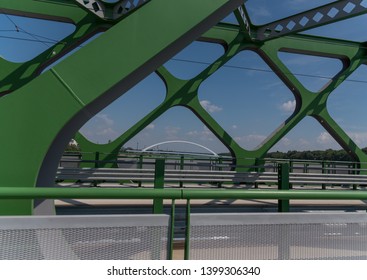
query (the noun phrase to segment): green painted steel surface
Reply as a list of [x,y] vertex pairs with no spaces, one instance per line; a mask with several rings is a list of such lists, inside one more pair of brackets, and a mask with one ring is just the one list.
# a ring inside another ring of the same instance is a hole
[[[163,159],[157,159],[155,163],[154,188],[157,189],[164,189],[164,185],[165,165],[165,160]],[[156,214],[162,214],[163,212],[163,200],[161,199],[155,199],[153,203],[153,213]]]
[[164,189],[142,189],[90,188],[54,188],[2,187],[0,190],[0,197],[3,199],[29,199],[33,198],[50,199],[143,199],[153,199],[157,198],[164,199],[182,199],[186,200],[191,199],[268,199],[275,200],[279,199],[304,200],[367,200],[367,192],[363,191],[347,191],[319,190],[315,191],[311,190],[307,190],[303,191],[299,190],[228,190],[221,189],[211,190]]
[[[81,147],[84,152],[94,151],[100,148],[106,150],[110,149],[111,153],[115,153],[116,149],[120,148],[156,119],[175,106],[182,106],[190,109],[217,137],[229,150],[236,161],[238,171],[247,170],[249,165],[254,165],[265,156],[267,152],[306,117],[314,117],[330,134],[363,168],[367,168],[367,156],[330,115],[327,108],[327,102],[330,95],[360,66],[366,62],[365,44],[360,43],[306,35],[296,34],[292,32],[271,40],[260,41],[253,38],[243,31],[243,25],[241,21],[239,26],[220,23],[201,36],[201,40],[220,43],[225,46],[225,53],[194,78],[187,80],[182,80],[175,77],[164,67],[160,67],[157,72],[167,86],[167,94],[165,100],[157,107],[110,144],[98,145],[82,141]],[[296,100],[296,111],[268,137],[261,145],[254,150],[247,150],[241,147],[211,115],[201,106],[198,96],[198,91],[201,84],[222,67],[231,59],[244,50],[251,50],[257,52],[293,93]],[[316,94],[310,91],[302,85],[296,77],[283,63],[278,56],[279,51],[340,59],[343,63],[343,69],[333,78],[329,84]],[[255,26],[250,23],[252,33],[256,34],[257,30],[261,30],[265,26]],[[333,18],[332,22],[340,21],[352,15],[345,15],[345,17]],[[366,13],[367,9],[359,9],[357,15]],[[330,22],[322,22],[317,25],[324,25]],[[314,13],[318,9],[312,9]],[[328,7],[332,7],[331,3]]]
[[[249,169],[245,165],[255,165],[277,143],[306,117],[310,116],[316,119],[345,150],[366,169],[367,165],[367,156],[330,115],[327,108],[328,98],[358,67],[366,63],[365,44],[347,41],[298,34],[293,30],[262,40],[256,35],[269,27],[253,25],[249,19],[244,5],[241,11],[235,10],[239,25],[216,23],[244,2],[239,0],[152,0],[120,19],[115,21],[101,19],[81,6],[74,0],[53,0],[43,1],[21,0],[3,0],[0,4],[3,13],[56,20],[76,24],[75,32],[29,62],[16,64],[0,59],[0,91],[3,95],[0,100],[0,128],[6,136],[0,139],[2,149],[0,187],[30,186],[50,186],[53,182],[57,164],[65,146],[86,121],[153,71],[157,72],[167,86],[167,93],[164,101],[114,141],[105,145],[98,145],[90,142],[81,135],[75,136],[83,151],[90,154],[83,159],[94,160],[97,151],[102,161],[114,161],[120,148],[151,123],[174,106],[183,106],[189,108],[218,138],[229,149],[236,161],[238,171]],[[257,52],[293,93],[297,102],[295,112],[258,147],[252,151],[242,148],[199,103],[198,92],[200,84],[243,50],[252,50]],[[279,51],[335,58],[343,60],[343,68],[319,93],[315,94],[306,89],[281,61],[278,56]],[[225,48],[225,53],[194,78],[187,80],[176,79],[166,68],[160,66],[171,57],[201,35],[201,40],[221,43]],[[34,204],[30,199],[18,201],[4,200],[0,202],[0,214],[32,214]],[[104,34],[45,73],[38,75],[44,68],[87,39],[97,32],[104,30]],[[354,0],[358,8],[355,14],[351,13],[316,24],[320,26],[367,12]],[[284,20],[292,20],[334,7],[332,3]],[[341,5],[345,1],[336,1],[334,5]],[[104,167],[116,166],[113,162]],[[305,26],[302,31],[311,27]]]
[[[8,137],[1,137],[0,144],[2,148],[1,165],[1,186],[14,187],[21,185],[30,187],[52,185],[58,161],[66,145],[70,139],[87,120],[157,68],[180,50],[198,37],[240,4],[240,0],[207,0],[203,1],[189,0],[182,1],[160,0],[151,1],[111,27],[101,20],[78,6],[72,1],[43,1],[22,0],[18,1],[1,1],[0,6],[4,12],[57,19],[64,18],[75,23],[76,31],[66,39],[62,49],[66,48],[67,43],[76,44],[78,40],[91,35],[99,28],[108,29],[104,34],[51,69],[38,76],[37,71],[42,63],[46,64],[53,60],[48,55],[60,53],[58,49],[49,50],[27,63],[11,66],[1,60],[1,70],[2,92],[9,93],[0,99],[0,128]],[[29,200],[18,201],[4,200],[0,202],[0,214],[31,214],[33,210],[33,201]],[[190,10],[189,16],[181,10]]]
[[[282,163],[278,165],[278,189],[281,190],[289,190],[290,185],[289,182],[289,167],[288,163]],[[289,212],[289,200],[278,200],[278,212]]]

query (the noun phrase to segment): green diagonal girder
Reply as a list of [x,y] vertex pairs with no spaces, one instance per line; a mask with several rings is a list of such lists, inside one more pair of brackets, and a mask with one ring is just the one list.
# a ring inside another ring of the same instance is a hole
[[[52,185],[58,162],[68,141],[87,120],[157,68],[241,4],[241,0],[155,0],[148,3],[109,29],[101,36],[48,71],[35,78],[10,94],[3,96],[0,100],[0,126],[7,136],[0,139],[2,149],[1,164],[1,186],[12,187],[39,187]],[[0,206],[0,214],[32,214],[33,202],[29,200],[2,200]],[[0,4],[0,8],[14,9],[17,5],[12,6],[13,1],[6,1],[7,6]],[[49,0],[45,3],[61,3],[62,1]],[[43,1],[24,1],[22,3],[45,2]]]
[[[364,47],[360,44],[346,41],[329,39],[303,35],[290,36],[272,40],[263,44],[256,44],[247,40],[245,34],[235,32],[232,26],[213,28],[203,36],[206,40],[226,43],[226,53],[196,77],[188,81],[183,81],[173,77],[166,69],[159,71],[168,89],[166,100],[154,110],[115,141],[115,146],[118,141],[121,146],[170,108],[179,105],[190,108],[198,117],[223,143],[229,149],[239,165],[256,164],[256,158],[261,158],[305,117],[310,116],[314,117],[334,138],[342,147],[364,166],[364,162],[367,162],[367,158],[365,154],[328,114],[327,109],[327,100],[331,93],[365,61]],[[198,95],[200,84],[232,58],[241,51],[249,49],[258,52],[280,78],[291,90],[295,96],[297,103],[297,110],[290,118],[271,134],[263,144],[253,152],[241,148],[223,128],[200,105]],[[307,90],[280,60],[278,56],[278,51],[285,51],[336,58],[344,61],[344,67],[339,74],[335,76],[331,83],[319,93],[314,93]]]
[[[363,0],[341,0],[337,1],[332,1],[332,2],[316,8],[306,11],[269,23],[260,26],[252,25],[251,28],[253,33],[252,35],[254,39],[263,41],[271,39],[304,31],[321,26],[344,20],[367,13],[367,8],[365,3],[363,6]],[[344,10],[348,5],[355,6],[350,10]],[[322,17],[318,21],[313,18],[318,16]],[[281,27],[283,29],[276,31],[277,27]],[[337,12],[332,17],[332,11]],[[303,24],[301,20],[305,20]]]
[[108,26],[103,25],[95,16],[88,13],[76,5],[73,0],[57,1],[58,0],[44,1],[20,0],[15,1],[11,0],[2,0],[0,4],[0,12],[6,13],[12,15],[24,16],[34,18],[51,20],[74,24],[76,28],[74,32],[69,36],[60,41],[61,42],[50,48],[30,61],[23,63],[12,63],[0,58],[0,93],[7,93],[16,90],[33,79],[49,64],[58,59],[73,48],[78,45],[89,36],[98,30]]
[[[295,35],[276,39],[263,43],[255,43],[248,40],[246,33],[238,31],[238,27],[223,24],[213,28],[204,35],[202,39],[224,44],[226,48],[226,53],[209,66],[193,79],[185,81],[176,78],[162,67],[158,72],[167,86],[167,95],[164,102],[113,142],[114,147],[120,142],[120,147],[173,106],[184,106],[189,108],[218,138],[230,151],[236,159],[238,165],[254,165],[257,158],[261,158],[305,117],[310,116],[314,117],[350,155],[360,162],[364,168],[367,158],[365,154],[328,114],[327,109],[327,102],[329,95],[365,61],[365,54],[363,45],[351,42],[304,35]],[[198,97],[198,92],[200,84],[232,58],[240,52],[247,49],[254,50],[263,58],[280,78],[290,89],[293,93],[297,102],[297,108],[293,115],[272,133],[263,143],[260,147],[253,151],[246,150],[239,146],[234,140],[212,117],[200,104]],[[278,57],[278,51],[287,51],[304,54],[315,55],[340,59],[344,62],[344,67],[320,93],[314,93],[305,88],[283,63]],[[92,151],[97,148],[89,146]]]
[[[221,42],[231,49],[226,54],[200,73],[197,77],[189,81],[179,79],[170,74],[168,70],[161,66],[157,71],[158,75],[163,79],[167,89],[165,100],[153,110],[119,137],[110,143],[104,144],[96,144],[89,141],[81,134],[77,134],[75,138],[83,152],[83,160],[89,161],[95,159],[94,152],[100,152],[100,161],[107,161],[101,165],[105,167],[110,167],[115,165],[107,162],[116,160],[117,151],[125,144],[140,132],[147,126],[170,109],[176,106],[185,106],[192,110],[204,124],[208,126],[217,136],[231,151],[235,156],[235,150],[241,149],[214,119],[202,108],[197,97],[197,91],[202,81],[212,74],[232,58],[238,51],[242,35],[238,35],[236,28],[231,27],[224,25],[219,28],[213,28],[203,36],[210,36],[211,41]],[[88,167],[92,167],[94,163],[85,163],[81,166]],[[226,26],[230,32],[225,31]]]
[[10,13],[22,16],[31,16],[39,18],[49,19],[53,19],[58,18],[61,20],[71,22],[79,22],[81,18],[85,17],[89,13],[84,10],[79,8],[75,0],[70,0],[16,0],[18,1],[10,0],[2,0],[0,8],[2,12]]
[[[325,39],[309,36],[296,36],[267,42],[261,49],[276,67],[274,70],[291,90],[295,94],[298,108],[293,117],[288,120],[261,148],[265,153],[306,116],[314,116],[320,123],[347,152],[354,158],[362,163],[367,162],[367,157],[357,145],[353,141],[337,124],[330,116],[327,111],[327,101],[330,94],[362,64],[364,60],[364,52],[363,47],[359,44],[348,42],[337,42],[333,40]],[[277,51],[284,50],[328,57],[338,58],[344,61],[344,67],[324,89],[317,93],[313,93],[306,89],[278,58]]]
[[[27,63],[15,64],[0,60],[0,92],[13,92],[0,99],[0,126],[8,137],[1,139],[3,148],[0,186],[50,186],[53,182],[57,163],[66,144],[76,131],[92,116],[158,67],[239,5],[242,1],[208,0],[153,0],[118,23],[105,24],[102,20],[80,8],[72,0],[3,0],[0,4],[2,12],[72,22],[76,25],[76,31],[58,44]],[[112,143],[104,145],[93,144],[79,135],[78,139],[84,151],[107,153],[117,153],[120,147],[166,111],[175,106],[184,106],[190,109],[229,149],[239,165],[256,163],[256,158],[261,158],[305,117],[312,116],[336,139],[338,143],[366,168],[367,156],[338,125],[328,113],[327,102],[329,95],[367,59],[363,44],[303,35],[286,36],[265,42],[252,42],[243,27],[219,23],[203,35],[202,39],[223,44],[226,49],[225,54],[191,80],[179,80],[162,67],[156,70],[167,86],[166,98],[163,102]],[[241,51],[248,49],[256,51],[293,92],[297,102],[297,109],[260,147],[253,151],[243,150],[200,104],[198,94],[200,84]],[[278,51],[284,51],[338,58],[345,62],[342,71],[320,93],[312,93],[306,89],[278,58]],[[37,77],[42,68],[67,52],[101,28],[108,31],[93,42],[42,75]],[[13,214],[31,214],[33,205],[31,200],[13,201],[5,200],[0,204],[0,213]],[[115,158],[108,155],[101,158],[110,160]]]

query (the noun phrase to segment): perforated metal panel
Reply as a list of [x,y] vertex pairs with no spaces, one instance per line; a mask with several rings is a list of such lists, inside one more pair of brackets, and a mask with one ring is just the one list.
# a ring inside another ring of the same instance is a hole
[[63,216],[41,217],[0,217],[0,259],[12,260],[62,259],[72,260],[77,259],[87,260],[104,259],[110,260],[115,259],[167,259],[169,215],[131,215],[101,216]]
[[262,214],[191,214],[190,259],[227,259],[248,260],[255,259],[259,260],[284,259],[294,260],[311,259],[341,259],[345,260],[354,259],[367,259],[367,214],[351,213],[322,214],[314,213],[279,213]]

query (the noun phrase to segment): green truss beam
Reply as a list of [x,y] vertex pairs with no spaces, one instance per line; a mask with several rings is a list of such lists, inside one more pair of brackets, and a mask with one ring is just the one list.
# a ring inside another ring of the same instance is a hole
[[[161,67],[157,72],[167,86],[167,94],[165,100],[156,108],[113,142],[102,146],[105,150],[110,144],[111,150],[116,151],[117,147],[121,147],[161,115],[174,106],[183,106],[190,109],[217,137],[230,151],[239,166],[238,170],[248,169],[244,166],[257,164],[257,159],[265,157],[266,153],[301,121],[308,116],[314,117],[348,153],[364,167],[367,160],[365,153],[354,142],[339,126],[332,118],[327,111],[327,101],[331,93],[365,61],[365,54],[363,45],[358,43],[303,35],[296,35],[279,38],[262,43],[256,43],[250,40],[245,33],[235,26],[222,24],[205,33],[201,39],[206,41],[219,42],[225,45],[226,53],[191,80],[179,80],[169,73],[167,69]],[[243,50],[252,50],[257,52],[294,94],[297,104],[295,113],[271,134],[258,148],[253,151],[243,149],[213,118],[200,104],[198,96],[198,91],[201,83],[222,67],[231,59]],[[278,51],[284,51],[296,53],[336,58],[343,61],[344,67],[321,92],[315,94],[304,87],[278,57]],[[86,145],[84,141],[81,146],[83,151],[91,151],[98,150],[98,145],[90,143]]]
[[[1,163],[2,169],[1,186],[8,187],[26,186],[33,187],[41,187],[53,185],[58,162],[68,141],[86,121],[129,89],[194,40],[241,4],[241,0],[175,0],[153,0],[110,28],[101,36],[48,71],[35,77],[0,100],[0,128],[8,135],[0,140],[2,151]],[[42,1],[22,0],[23,6],[19,6],[18,1],[5,1],[0,4],[0,8],[23,11],[28,9],[33,13],[38,6],[41,12],[46,14],[48,7],[51,11],[52,5],[74,9],[75,5],[69,1],[60,5],[61,1],[51,0],[46,2]],[[33,200],[2,200],[0,204],[0,214],[33,214]],[[10,70],[14,84],[19,82],[14,72]],[[78,23],[78,30],[82,29],[83,23]],[[182,10],[190,11],[189,17]],[[36,203],[40,210],[42,204]]]
[[[318,27],[340,21],[367,13],[367,3],[360,0],[339,0],[307,11],[260,26],[256,26],[252,25],[251,31],[252,29],[251,37],[255,40],[263,41],[288,35]],[[246,17],[244,21],[248,20]]]
[[[367,168],[367,156],[330,115],[327,109],[327,102],[333,91],[361,65],[366,63],[365,44],[296,34],[294,33],[365,13],[365,8],[360,1],[337,1],[319,8],[260,27],[252,26],[243,0],[161,0],[141,1],[139,7],[123,14],[122,17],[111,17],[111,11],[128,3],[122,0],[115,5],[107,5],[110,10],[102,16],[88,10],[80,1],[68,0],[33,1],[29,0],[3,0],[0,4],[0,11],[4,13],[73,23],[76,27],[75,32],[32,60],[21,64],[16,64],[0,59],[0,92],[4,95],[0,99],[0,127],[7,136],[0,139],[2,150],[0,187],[46,187],[52,185],[58,162],[66,145],[85,122],[153,71],[157,72],[166,85],[167,91],[164,101],[114,141],[104,145],[93,144],[80,134],[75,137],[84,152],[100,152],[100,160],[114,160],[121,147],[156,119],[175,106],[183,106],[189,109],[208,127],[229,150],[242,170],[247,169],[244,165],[253,165],[301,121],[310,116],[316,119],[351,156],[360,162],[362,167]],[[296,111],[257,148],[253,151],[243,149],[200,104],[198,94],[200,84],[215,73],[231,59],[244,50],[256,51],[276,74],[294,94],[296,102]],[[318,93],[312,93],[303,86],[277,56],[280,51],[336,58],[343,61],[344,68]],[[189,80],[176,79],[162,64],[198,37],[202,40],[223,44],[225,53],[195,77]],[[301,27],[297,26],[286,32],[253,40],[252,33],[276,24],[274,30],[280,25],[320,11],[327,15],[331,9],[346,3],[352,2],[356,9]],[[0,214],[35,214],[33,201],[29,199],[1,200]],[[39,74],[45,67],[75,48],[98,31],[106,31],[102,35],[45,73]],[[234,10],[239,25],[217,24],[222,18]],[[37,209],[46,204],[36,202]],[[94,156],[83,158],[94,160]]]

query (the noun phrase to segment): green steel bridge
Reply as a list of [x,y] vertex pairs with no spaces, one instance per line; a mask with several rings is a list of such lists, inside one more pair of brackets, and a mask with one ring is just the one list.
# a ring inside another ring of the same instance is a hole
[[[0,188],[1,194],[0,213],[4,215],[28,215],[51,211],[53,206],[41,199],[55,198],[47,187],[53,187],[59,162],[66,146],[72,137],[76,140],[85,154],[84,161],[94,161],[96,151],[104,167],[114,167],[114,161],[122,146],[169,109],[175,106],[183,106],[190,109],[228,149],[238,172],[247,171],[246,166],[261,165],[267,152],[305,118],[310,116],[316,119],[355,161],[362,175],[367,173],[367,156],[362,150],[330,115],[326,106],[329,96],[360,66],[366,63],[366,43],[301,34],[300,32],[362,15],[367,13],[367,1],[355,0],[336,1],[262,25],[254,25],[245,0],[122,0],[114,1],[92,0],[50,0],[44,1],[22,0],[1,0],[0,10],[3,14],[50,20],[74,24],[76,29],[73,33],[31,60],[23,63],[13,63],[0,58],[0,126],[4,136],[0,138],[1,155],[0,160]],[[272,70],[293,93],[296,101],[296,110],[259,148],[250,151],[242,148],[206,110],[199,102],[198,91],[200,84],[221,68],[232,58],[243,50],[252,50],[259,54]],[[154,71],[160,76],[168,89],[163,102],[110,144],[98,145],[90,142],[78,131],[88,120]],[[277,55],[280,50],[296,54],[310,54],[316,56],[336,58],[343,62],[343,67],[318,94],[314,94],[304,87],[282,62]],[[225,48],[225,53],[194,78],[187,80],[177,79],[162,65],[195,40],[221,43]],[[43,70],[102,30],[103,34],[42,74]],[[232,25],[220,21],[233,12],[238,23]],[[71,196],[77,190],[59,190],[62,197],[69,191]],[[104,190],[109,198],[115,191]],[[42,186],[51,193],[41,191]]]

